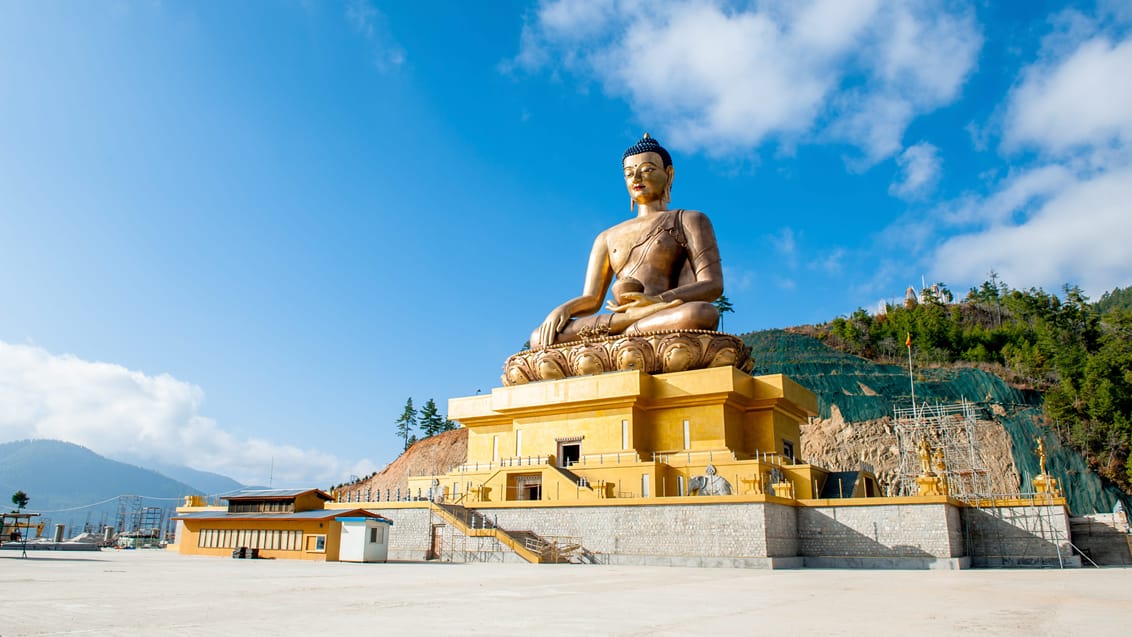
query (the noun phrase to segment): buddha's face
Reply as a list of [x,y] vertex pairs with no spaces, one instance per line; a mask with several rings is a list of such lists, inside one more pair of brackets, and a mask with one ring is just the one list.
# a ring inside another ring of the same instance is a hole
[[625,157],[623,164],[625,182],[631,198],[640,205],[659,201],[663,198],[672,173],[672,166],[664,168],[662,157],[653,151]]

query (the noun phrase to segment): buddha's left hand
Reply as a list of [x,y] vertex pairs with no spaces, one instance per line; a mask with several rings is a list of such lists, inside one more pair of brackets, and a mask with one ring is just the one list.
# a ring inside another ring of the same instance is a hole
[[622,298],[628,302],[617,305],[612,301],[607,303],[606,309],[615,313],[623,313],[636,320],[662,310],[682,304],[682,300],[664,301],[659,297],[639,293],[623,293]]

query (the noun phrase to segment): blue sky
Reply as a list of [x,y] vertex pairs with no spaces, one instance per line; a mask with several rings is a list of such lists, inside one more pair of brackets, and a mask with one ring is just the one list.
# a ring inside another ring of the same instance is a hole
[[554,306],[578,293],[592,237],[630,214],[618,164],[622,150],[647,131],[671,149],[676,169],[672,206],[704,210],[714,222],[724,261],[726,293],[736,307],[723,326],[732,333],[817,322],[902,296],[906,286],[943,281],[961,296],[994,269],[1013,287],[1081,285],[1091,297],[1132,282],[1132,12],[1125,3],[911,1],[719,2],[632,1],[443,3],[377,2],[0,2],[0,440],[45,436],[70,440],[116,458],[183,463],[258,484],[325,486],[384,465],[400,451],[391,426],[407,398],[446,400],[498,386],[501,365]]

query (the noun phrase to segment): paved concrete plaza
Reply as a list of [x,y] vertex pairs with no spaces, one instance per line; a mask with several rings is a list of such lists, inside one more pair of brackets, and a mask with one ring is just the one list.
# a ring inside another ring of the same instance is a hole
[[781,571],[647,567],[501,564],[354,564],[189,557],[161,551],[105,551],[98,553],[30,553],[27,559],[6,550],[0,556],[0,635],[305,635],[309,634],[456,635],[746,635],[761,634],[868,635],[1126,635],[1132,624],[1132,569],[1026,570],[972,570],[956,572],[811,570]]

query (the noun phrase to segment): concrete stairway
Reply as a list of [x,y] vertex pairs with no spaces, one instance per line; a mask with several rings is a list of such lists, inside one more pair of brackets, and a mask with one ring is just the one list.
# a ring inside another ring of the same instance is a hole
[[432,503],[433,510],[457,530],[469,537],[493,537],[503,546],[507,548],[526,561],[533,563],[550,562],[552,556],[546,550],[546,541],[530,531],[509,531],[498,527],[492,519],[478,512],[454,503]]

